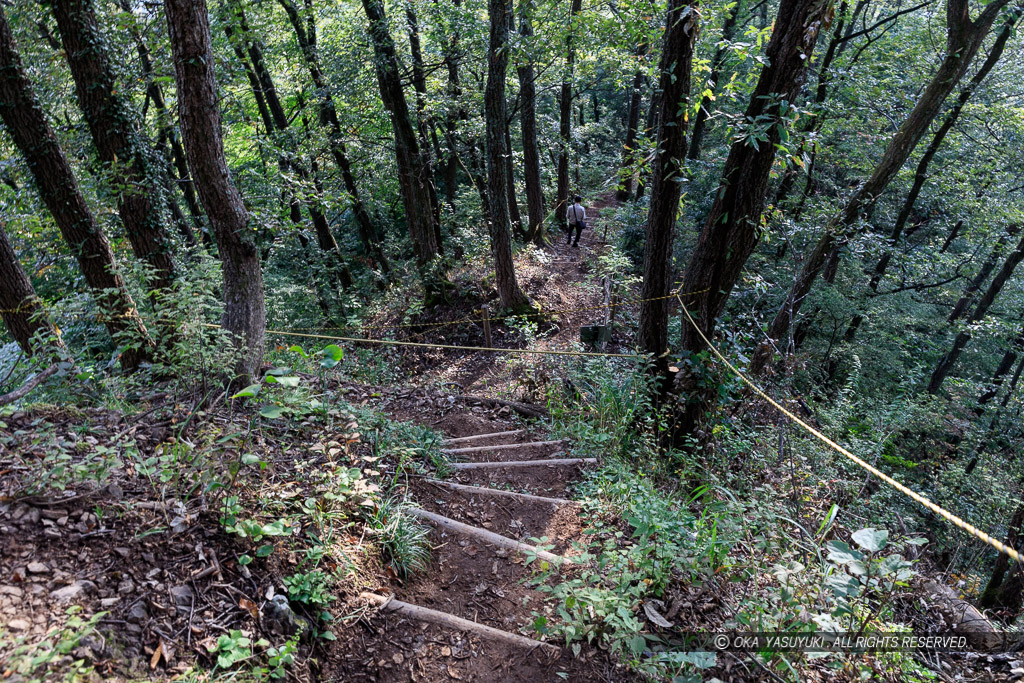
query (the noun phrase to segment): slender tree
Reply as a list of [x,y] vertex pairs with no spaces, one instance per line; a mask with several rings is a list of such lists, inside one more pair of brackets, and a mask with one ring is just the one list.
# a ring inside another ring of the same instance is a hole
[[269,126],[268,134],[277,131],[277,144],[282,150],[279,163],[284,171],[293,170],[305,186],[313,185],[313,190],[306,190],[307,196],[297,202],[305,206],[313,225],[319,248],[326,255],[329,270],[340,288],[344,290],[352,286],[353,279],[322,208],[323,198],[315,189],[316,183],[305,164],[294,153],[289,119],[285,111],[272,76],[267,66],[262,46],[251,30],[242,6],[236,3],[231,10],[240,30],[240,40],[245,46],[245,53],[239,57],[248,56],[247,72],[254,76],[254,86],[265,103],[269,118],[264,124]]
[[518,285],[514,269],[509,222],[507,185],[512,179],[507,177],[506,159],[510,150],[506,149],[507,129],[507,109],[505,97],[505,84],[509,53],[508,35],[513,9],[512,0],[489,0],[488,9],[490,21],[488,68],[485,96],[485,114],[487,155],[488,226],[499,297],[503,307],[514,312],[521,312],[531,309],[530,301]]
[[258,374],[264,353],[266,318],[262,271],[246,208],[232,179],[225,160],[208,14],[205,0],[166,0],[165,5],[169,39],[174,60],[180,122],[185,151],[222,260],[224,308],[222,325],[235,336],[235,344],[244,349],[236,372],[241,380]]
[[[195,232],[199,233],[204,244],[208,247],[212,245],[212,240],[203,224],[203,214],[195,193],[195,189],[188,171],[187,162],[181,143],[154,67],[150,50],[135,24],[135,17],[129,0],[119,0],[119,6],[129,18],[129,30],[139,58],[142,75],[146,83],[146,99],[156,109],[157,134],[156,151],[163,156],[162,180],[165,186],[167,202],[179,234],[188,246],[195,246],[197,242]],[[187,224],[175,198],[174,187],[179,189],[191,217],[191,228]]]
[[438,255],[439,247],[431,194],[432,177],[428,160],[421,151],[403,90],[400,66],[394,42],[389,31],[382,0],[361,0],[367,18],[375,56],[374,62],[383,103],[390,116],[394,137],[400,189],[406,218],[418,263],[423,271]]
[[102,320],[113,338],[126,343],[120,356],[121,366],[128,371],[136,369],[139,363],[151,357],[153,345],[117,267],[109,242],[95,221],[81,192],[68,160],[33,91],[31,82],[23,65],[5,15],[0,5],[0,117],[15,144],[25,158],[44,204],[52,215],[71,252],[76,258],[83,275],[101,311]]
[[808,255],[767,331],[768,340],[757,347],[750,365],[750,371],[757,375],[771,359],[776,344],[785,337],[808,294],[836,246],[848,241],[852,229],[864,217],[870,215],[879,197],[903,165],[940,110],[946,98],[959,82],[977,53],[996,18],[1010,0],[994,0],[984,7],[977,19],[971,20],[969,0],[946,0],[947,40],[945,57],[929,82],[922,91],[913,109],[891,139],[869,178],[855,191],[840,213],[829,222],[817,243]]
[[576,33],[579,29],[579,15],[582,9],[582,0],[570,0],[570,11],[566,36],[566,56],[559,96],[559,146],[557,162],[555,216],[562,231],[568,228],[566,214],[569,195],[569,163],[572,128],[573,81],[574,81],[576,53]]
[[536,85],[535,68],[530,46],[533,35],[532,16],[534,7],[533,0],[521,0],[519,8],[519,32],[526,49],[517,68],[517,73],[520,89],[520,123],[523,153],[523,172],[526,195],[528,221],[527,240],[533,242],[538,246],[543,246],[545,242],[544,227],[544,201],[541,177],[541,169],[537,138]]
[[933,394],[938,392],[950,372],[955,365],[971,337],[970,326],[980,321],[986,316],[989,309],[1004,286],[1012,276],[1014,271],[1024,257],[1024,237],[1009,255],[970,315],[966,319],[964,328],[958,333],[950,350],[942,358],[933,372],[928,385],[928,392]]
[[303,57],[318,95],[319,116],[321,124],[327,125],[332,156],[341,173],[343,182],[350,201],[359,236],[367,255],[372,259],[385,275],[390,274],[390,265],[381,247],[379,234],[362,200],[349,159],[331,89],[321,69],[317,46],[315,19],[307,5],[308,20],[304,25],[300,11],[291,0],[277,0],[284,9],[295,32]]
[[139,131],[138,117],[121,94],[114,64],[96,16],[93,0],[45,0],[52,10],[64,50],[75,84],[75,90],[100,160],[105,166],[116,192],[118,212],[135,255],[153,268],[155,290],[165,291],[171,287],[175,278],[173,247],[164,222],[163,205],[164,194],[159,185],[159,166],[148,143]]
[[[911,188],[906,197],[889,236],[890,247],[881,256],[873,269],[869,283],[869,287],[872,292],[876,291],[887,270],[893,254],[892,248],[900,239],[923,187],[929,176],[929,167],[946,137],[958,120],[965,106],[1000,59],[1014,27],[1024,10],[1024,6],[1009,10],[985,61],[958,96],[957,100],[946,115],[918,163]],[[852,341],[863,319],[863,314],[858,313],[851,322],[845,335],[845,341]]]
[[[768,139],[757,144],[746,138],[736,139],[731,146],[722,174],[719,189],[683,275],[684,302],[705,335],[710,339],[727,300],[759,238],[769,177],[786,120],[788,103],[793,101],[804,80],[808,64],[820,30],[828,25],[831,14],[831,0],[782,0],[766,52],[766,65],[762,70],[745,112],[745,121],[765,120]],[[702,351],[706,347],[698,331],[686,324],[682,333],[682,347],[692,352]]]
[[[1005,553],[1000,553],[994,564],[992,573],[979,599],[979,607],[986,609],[1002,608],[1011,618],[1007,621],[1011,621],[1019,614],[1024,603],[1024,567],[1019,563],[1014,565]],[[1024,502],[1019,502],[1010,522],[1006,538],[1007,545],[1014,548],[1019,548],[1021,539],[1024,538]]]
[[723,68],[730,49],[729,43],[734,39],[740,12],[742,8],[742,2],[738,0],[731,8],[727,9],[722,28],[722,36],[711,62],[711,66],[705,93],[702,97],[701,103],[694,118],[693,130],[687,155],[688,159],[696,160],[700,158],[707,121],[710,115],[710,108],[718,82],[721,77]]
[[12,245],[8,238],[6,226],[0,218],[0,316],[9,332],[27,356],[33,356],[32,338],[38,333],[42,333],[59,345],[62,345],[59,334],[51,322],[43,305],[24,270]]
[[670,291],[672,246],[681,193],[686,151],[686,116],[690,91],[692,65],[698,22],[695,0],[669,0],[663,44],[663,51],[659,66],[659,83],[661,110],[646,236],[644,248],[642,298],[640,309],[638,341],[641,347],[657,359],[656,368],[661,375],[667,373],[668,314],[671,303],[667,297]]
[[648,50],[647,43],[643,40],[637,45],[636,56],[639,63],[633,77],[627,114],[626,136],[623,146],[623,154],[620,175],[621,179],[620,186],[616,193],[616,199],[623,202],[633,196],[637,143],[642,101],[647,80],[647,76],[643,61]]

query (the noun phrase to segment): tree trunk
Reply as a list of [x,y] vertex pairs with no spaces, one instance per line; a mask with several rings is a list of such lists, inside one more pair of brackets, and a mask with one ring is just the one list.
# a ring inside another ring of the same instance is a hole
[[80,190],[69,163],[35,95],[17,49],[5,15],[0,6],[0,117],[15,144],[24,156],[44,204],[52,215],[62,235],[78,262],[83,275],[93,294],[106,327],[117,343],[126,344],[120,356],[121,367],[130,372],[151,356],[153,345],[141,320],[116,264],[109,242],[96,223]]
[[[242,41],[256,80],[253,92],[263,97],[270,115],[268,135],[273,136],[273,129],[278,132],[278,147],[286,149],[279,161],[283,171],[294,170],[304,184],[310,184],[310,172],[294,154],[292,141],[289,135],[289,121],[276,90],[272,75],[267,67],[261,46],[249,27],[242,6],[236,3],[231,10],[239,24]],[[321,208],[322,195],[314,190],[312,195],[298,201],[305,206],[313,225],[319,247],[326,255],[331,276],[342,290],[346,290],[353,285],[353,278],[329,225],[326,216]],[[292,221],[297,222],[297,212],[293,212]]]
[[[448,74],[447,89],[447,99],[449,103],[449,109],[445,116],[444,129],[447,156],[444,167],[446,199],[454,212],[457,193],[459,157],[457,140],[458,134],[458,122],[467,118],[467,114],[461,103],[462,93],[459,70],[459,61],[461,57],[459,41],[460,37],[458,30],[453,30],[449,37],[444,51],[443,60]],[[453,0],[453,5],[457,8],[461,8],[461,0]]]
[[[843,0],[834,19],[835,26],[822,60],[817,66],[818,78],[813,103],[819,110],[816,116],[804,116],[797,128],[802,133],[811,133],[821,128],[825,119],[821,106],[827,95],[831,66],[838,53],[838,48],[842,43],[841,39],[849,7],[848,1]],[[774,206],[781,206],[788,196],[800,173],[801,166],[787,162],[787,168],[773,202]],[[807,166],[807,176],[803,191],[793,216],[794,221],[799,216],[813,185],[813,171],[817,145],[817,141],[813,142],[810,162]],[[802,136],[799,148],[794,157],[801,159],[806,148],[807,136]]]
[[[140,61],[142,74],[146,82],[146,94],[156,110],[158,133],[157,149],[163,154],[166,169],[163,175],[168,184],[167,200],[175,220],[179,225],[179,232],[188,246],[193,246],[197,243],[194,233],[177,215],[181,213],[170,187],[171,181],[179,188],[190,214],[193,228],[199,233],[205,246],[209,247],[212,243],[209,233],[203,226],[202,214],[188,170],[184,152],[166,104],[162,89],[157,81],[150,50],[134,25],[129,29]],[[120,0],[118,4],[125,13],[133,15],[131,6],[128,0]]]
[[938,392],[947,376],[954,366],[971,337],[969,326],[982,320],[997,296],[1012,275],[1016,267],[1024,258],[1024,238],[1022,238],[1013,252],[1008,255],[1003,265],[966,321],[967,328],[959,332],[950,351],[942,358],[931,376],[928,387],[928,392],[933,394]]
[[965,222],[961,219],[956,222],[940,249],[940,253],[945,253],[958,236]]
[[[631,198],[634,192],[634,183],[637,140],[643,93],[647,81],[646,74],[643,68],[638,67],[634,74],[627,115],[626,137],[623,147],[623,154],[620,175],[620,186],[616,193],[616,200],[625,201]],[[648,50],[646,43],[640,43],[637,48],[636,57],[642,62]]]
[[582,9],[582,0],[571,0],[566,41],[566,57],[559,97],[559,150],[557,164],[555,218],[562,231],[568,230],[566,214],[569,203],[569,163],[572,123],[572,107],[573,97],[572,90],[576,52],[575,42],[576,20]]
[[[1012,623],[1020,612],[1024,595],[1024,575],[1020,564],[1011,566],[1010,558],[1004,553],[1000,553],[996,559],[991,576],[979,600],[978,606],[983,609],[998,609],[1007,610],[1009,618],[1004,619],[1004,623]],[[1024,535],[1024,502],[1020,502],[1010,522],[1005,543],[1014,549],[1019,548],[1019,543]]]
[[[714,333],[715,323],[758,240],[770,172],[773,165],[786,111],[780,102],[793,102],[800,89],[819,31],[827,28],[831,15],[831,0],[782,0],[767,51],[767,62],[750,97],[745,115],[747,121],[767,117],[774,123],[769,127],[769,139],[755,147],[746,140],[737,140],[731,146],[719,185],[719,189],[683,276],[682,292],[693,292],[683,299],[704,334],[710,339]],[[705,345],[698,331],[691,326],[683,325],[682,348],[695,353],[704,349]]]
[[963,76],[983,42],[998,14],[1010,0],[994,0],[986,6],[977,20],[971,21],[968,0],[947,0],[947,38],[946,55],[935,74],[922,92],[914,108],[892,138],[871,175],[849,200],[839,215],[830,221],[820,239],[805,260],[788,293],[767,331],[768,340],[756,349],[750,367],[752,374],[759,374],[773,356],[773,344],[784,338],[835,245],[848,241],[849,232],[862,217],[870,215],[878,198],[898,172],[934,119],[946,98]]
[[429,164],[421,152],[402,86],[401,72],[394,42],[389,32],[382,0],[361,0],[367,18],[375,56],[375,66],[383,103],[390,116],[393,130],[400,188],[405,214],[421,274],[428,279],[427,267],[437,256],[439,248],[431,195],[432,179]]
[[737,2],[728,12],[724,21],[722,29],[722,37],[711,62],[711,68],[708,78],[707,90],[711,92],[702,97],[701,103],[694,120],[690,144],[687,154],[687,159],[699,160],[705,131],[706,123],[710,114],[709,108],[728,53],[728,47],[727,43],[732,41],[735,35],[739,14],[742,8],[742,2]]
[[26,355],[33,356],[32,338],[38,332],[53,340],[56,345],[62,346],[60,335],[50,321],[45,308],[36,294],[29,278],[25,272],[9,239],[4,225],[0,222],[0,314],[7,329]]
[[655,157],[651,201],[648,216],[644,254],[638,341],[642,349],[656,358],[656,371],[662,376],[667,375],[668,315],[671,304],[669,300],[674,233],[680,200],[686,147],[686,114],[689,102],[694,45],[698,26],[696,0],[669,0],[666,17],[663,51],[659,66],[659,83],[661,110]]
[[319,116],[321,124],[328,125],[332,157],[341,172],[343,182],[349,196],[359,236],[367,255],[379,266],[385,275],[390,274],[390,265],[381,247],[378,233],[361,199],[343,140],[343,135],[332,95],[321,68],[316,47],[315,19],[311,13],[308,18],[308,24],[304,25],[300,13],[291,0],[277,0],[286,12],[293,27],[306,65],[319,97]]
[[494,259],[497,290],[503,307],[515,313],[520,313],[531,309],[530,301],[517,284],[511,247],[507,191],[512,179],[506,176],[506,163],[509,152],[505,145],[508,137],[507,110],[505,98],[505,84],[509,53],[508,35],[513,11],[512,0],[489,0],[488,7],[490,26],[487,81],[484,100],[487,148],[487,164],[488,224],[492,255]]
[[[892,258],[892,247],[900,240],[905,226],[913,210],[922,188],[929,176],[928,169],[943,141],[955,124],[968,101],[1000,59],[1013,28],[1023,10],[1019,8],[1010,10],[990,50],[986,60],[961,92],[955,104],[946,115],[941,126],[936,132],[918,164],[910,191],[905,199],[889,238],[891,245],[882,255],[874,268],[869,284],[870,291],[876,292]],[[847,342],[853,341],[864,316],[858,313],[851,323],[844,337]],[[959,230],[955,228],[940,251],[945,252]]]
[[78,103],[83,112],[99,157],[115,187],[118,212],[135,255],[154,270],[151,289],[165,293],[173,284],[176,275],[172,243],[166,229],[161,206],[164,195],[159,186],[158,164],[149,145],[140,134],[137,115],[122,96],[105,37],[100,30],[92,0],[46,0],[55,18],[66,57],[73,77]]
[[444,253],[440,219],[440,204],[434,181],[434,175],[437,160],[440,156],[440,147],[435,128],[427,111],[427,99],[426,78],[417,18],[411,0],[405,0],[405,10],[409,32],[410,51],[412,59],[412,81],[416,95],[416,107],[420,149],[430,170],[430,182],[428,187],[434,218],[435,237],[439,255]]
[[[645,122],[644,132],[644,136],[649,140],[657,137],[658,121],[660,109],[660,90],[655,83]],[[638,178],[636,191],[632,201],[639,202],[645,194],[646,188],[646,181],[645,174],[640,174]]]
[[[537,140],[535,68],[532,59],[532,55],[528,55],[517,69],[517,73],[520,86],[520,125],[522,137],[524,181],[526,194],[528,221],[527,240],[532,241],[539,247],[544,246],[545,239],[543,226],[544,220],[544,202],[541,177],[540,157]],[[520,9],[520,34],[523,42],[529,43],[533,35],[531,12],[531,0],[521,0]]]
[[988,385],[978,398],[978,406],[975,411],[980,416],[984,410],[983,406],[995,398],[1005,379],[1024,348],[1024,329],[1013,340],[1005,352]]
[[968,284],[960,298],[954,306],[946,321],[951,323],[963,317],[977,292],[988,278],[998,262],[999,257],[1003,254],[1004,249],[1009,237],[1016,234],[1021,229],[1017,226],[1010,226],[1004,234],[1000,236],[989,255],[975,276]]
[[244,349],[235,372],[238,380],[243,381],[258,374],[264,353],[266,316],[262,274],[258,251],[253,239],[248,213],[232,179],[225,159],[211,39],[205,0],[165,0],[169,39],[174,59],[180,121],[184,146],[196,184],[221,256],[225,307],[222,320],[223,327],[234,335],[236,345]]
[[513,146],[511,132],[511,123],[504,126],[504,147],[506,151],[504,157],[506,181],[506,188],[509,216],[513,233],[526,242],[527,234],[524,228],[518,200],[518,196],[515,178],[513,156]]

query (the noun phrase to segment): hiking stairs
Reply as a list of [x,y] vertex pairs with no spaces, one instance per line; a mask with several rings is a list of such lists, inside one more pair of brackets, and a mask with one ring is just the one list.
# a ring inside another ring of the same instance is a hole
[[[456,460],[450,466],[454,479],[424,478],[410,483],[412,506],[408,512],[433,528],[434,550],[431,567],[425,572],[427,580],[396,587],[391,595],[366,591],[359,596],[380,613],[466,635],[491,652],[473,653],[493,662],[495,645],[509,650],[498,666],[532,658],[534,666],[548,667],[571,658],[559,646],[536,638],[529,615],[542,609],[540,594],[522,585],[537,563],[545,562],[561,571],[578,563],[572,556],[572,541],[579,539],[580,526],[549,524],[565,510],[569,519],[575,519],[575,504],[564,495],[567,485],[578,475],[580,467],[597,462],[594,458],[563,458],[566,441],[532,439],[528,430],[519,429],[445,439],[441,450]],[[521,663],[500,675],[501,680],[537,680],[538,671]],[[416,658],[415,652],[406,652],[394,661]],[[543,548],[529,539],[549,537]]]

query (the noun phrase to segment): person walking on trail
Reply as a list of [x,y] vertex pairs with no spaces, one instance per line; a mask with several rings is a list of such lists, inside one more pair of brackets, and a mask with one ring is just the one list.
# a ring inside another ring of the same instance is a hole
[[[571,244],[574,247],[578,247],[578,244],[582,230],[586,228],[586,212],[581,203],[582,199],[578,194],[574,198],[574,203],[568,207],[566,217],[568,221],[567,244]],[[573,232],[575,228],[575,241],[573,238]]]

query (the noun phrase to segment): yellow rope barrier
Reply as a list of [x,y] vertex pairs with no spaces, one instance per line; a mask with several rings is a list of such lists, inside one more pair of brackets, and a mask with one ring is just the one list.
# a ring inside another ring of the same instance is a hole
[[719,350],[714,346],[691,316],[680,295],[679,302],[688,320],[715,356],[734,374],[755,392],[792,421],[806,431],[865,470],[966,532],[984,542],[1018,562],[1022,562],[1022,556],[1019,552],[998,540],[892,478],[857,456],[822,433],[777,402],[727,360]]
[[[639,359],[644,358],[644,354],[625,354],[555,350],[503,348],[497,347],[483,347],[437,344],[381,339],[357,338],[267,329],[266,334],[347,342],[399,346],[469,351],[481,351],[517,354],[548,355],[553,355],[587,357],[605,357]],[[205,324],[209,328],[221,328],[221,325]]]

